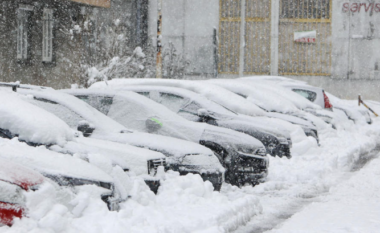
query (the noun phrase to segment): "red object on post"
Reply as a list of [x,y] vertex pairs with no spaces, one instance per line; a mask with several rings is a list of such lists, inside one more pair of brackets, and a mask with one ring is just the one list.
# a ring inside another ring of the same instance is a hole
[[333,106],[330,102],[328,97],[323,90],[324,99],[325,107],[326,108],[333,108]]

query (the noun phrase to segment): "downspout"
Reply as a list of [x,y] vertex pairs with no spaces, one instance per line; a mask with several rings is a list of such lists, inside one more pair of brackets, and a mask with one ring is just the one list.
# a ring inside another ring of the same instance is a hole
[[157,10],[158,10],[157,29],[157,51],[156,70],[156,78],[161,79],[162,79],[162,0],[156,0],[158,1],[158,5]]
[[245,55],[245,21],[246,15],[245,17],[246,5],[246,0],[241,0],[241,20],[240,39],[240,48],[239,67],[239,77],[243,77],[244,76],[244,72],[245,60],[244,61]]

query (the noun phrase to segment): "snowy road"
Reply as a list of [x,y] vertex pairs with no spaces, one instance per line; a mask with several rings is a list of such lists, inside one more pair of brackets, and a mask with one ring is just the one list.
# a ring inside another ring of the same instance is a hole
[[[360,223],[359,218],[355,217],[356,221],[352,221],[352,218],[344,218],[342,211],[350,207],[353,208],[352,212],[356,212],[356,215],[364,215],[360,212],[376,212],[376,209],[372,211],[368,206],[362,204],[355,207],[357,197],[353,194],[359,189],[366,188],[367,192],[362,191],[364,198],[368,197],[367,193],[378,193],[377,186],[363,181],[363,173],[367,176],[376,177],[376,172],[372,172],[373,163],[380,164],[380,147],[378,146],[370,152],[361,153],[359,159],[354,163],[349,171],[340,174],[330,186],[317,189],[311,185],[303,187],[303,191],[309,189],[312,191],[307,195],[288,195],[287,186],[281,187],[275,193],[271,190],[262,193],[259,198],[264,210],[262,216],[257,216],[244,226],[234,232],[241,233],[284,232],[376,232],[375,227],[368,229],[359,226],[364,225],[368,226],[367,221],[375,223],[376,227],[380,225],[380,219],[366,219]],[[340,205],[337,201],[327,204],[323,204],[332,199],[345,200],[337,194],[334,189],[335,187],[348,186],[349,188],[345,190],[345,195],[349,200],[352,205]],[[323,218],[327,213],[334,213],[338,220],[335,224],[335,226],[331,226],[333,216]],[[313,228],[313,222],[318,222],[317,226]],[[315,220],[322,218],[323,222]],[[355,185],[349,185],[353,181]],[[356,183],[355,180],[362,181]],[[362,211],[359,210],[362,206]],[[379,207],[376,206],[371,209]],[[351,198],[356,200],[350,200]]]

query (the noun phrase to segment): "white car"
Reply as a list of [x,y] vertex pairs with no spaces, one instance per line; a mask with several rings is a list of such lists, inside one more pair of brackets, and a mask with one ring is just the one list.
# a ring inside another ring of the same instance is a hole
[[164,106],[157,103],[143,96],[133,92],[110,90],[95,90],[78,89],[76,90],[64,90],[65,92],[76,96],[106,114],[126,127],[144,132],[149,133],[173,137],[186,140],[203,145],[213,150],[222,165],[227,169],[226,174],[226,181],[235,185],[241,185],[247,183],[255,184],[265,181],[267,174],[268,161],[265,148],[261,142],[254,138],[246,134],[223,128],[203,123],[196,123],[188,120],[174,113]]
[[[2,117],[0,119],[0,137],[10,139],[16,138],[21,141],[35,147],[44,146],[51,150],[62,153],[68,161],[85,160],[93,165],[86,163],[85,168],[90,166],[100,170],[108,174],[105,177],[115,174],[113,171],[114,167],[119,167],[121,171],[132,171],[137,175],[141,175],[151,187],[158,188],[159,183],[156,179],[148,177],[149,170],[148,169],[149,162],[158,160],[165,161],[165,156],[161,153],[139,148],[124,144],[115,143],[99,140],[85,138],[76,133],[64,122],[54,115],[46,111],[27,102],[30,98],[14,93],[0,90],[0,95],[2,99],[7,99],[0,105],[0,112]],[[126,200],[127,196],[124,191],[129,187],[116,186],[116,195],[123,194],[121,198]],[[127,177],[119,177],[122,179],[127,179]],[[55,153],[51,151],[53,158]],[[80,170],[77,164],[76,169]]]
[[[163,165],[166,169],[177,170],[183,175],[190,172],[200,174],[203,179],[211,182],[216,190],[220,190],[224,177],[225,170],[211,150],[195,143],[170,137],[150,134],[131,130],[113,120],[84,102],[68,94],[50,89],[27,86],[26,88],[20,87],[17,92],[26,96],[28,102],[45,110],[59,118],[72,128],[83,132],[83,135],[91,140],[101,140],[117,143],[128,144],[132,146],[137,147],[148,149],[149,152],[164,155],[169,158],[163,159],[159,157],[146,159],[144,166],[141,162],[139,172],[144,170],[154,175],[158,166]],[[81,139],[83,143],[87,143],[86,147],[97,145],[93,142],[85,142],[86,139]],[[141,152],[138,158],[144,158],[147,153]],[[135,168],[136,163],[130,163],[131,170]],[[145,169],[147,159],[149,163],[149,170]],[[153,186],[157,192],[158,186]],[[110,148],[117,148],[115,145]]]
[[[318,138],[317,128],[312,123],[298,117],[276,113],[268,112],[259,105],[254,104],[245,97],[219,86],[203,81],[173,80],[142,79],[115,79],[106,82],[98,82],[93,84],[90,88],[93,89],[98,89],[121,88],[125,86],[135,85],[154,86],[175,87],[185,89],[199,94],[210,100],[215,102],[228,109],[240,114],[256,117],[265,124],[270,125],[275,125],[281,130],[287,130],[281,120],[287,121],[292,123],[301,125],[307,135]],[[248,89],[249,94],[252,89]],[[316,120],[321,121],[318,117]],[[273,119],[268,119],[269,116]],[[296,110],[299,110],[295,107]]]
[[285,130],[275,125],[263,125],[261,118],[257,118],[238,114],[214,102],[209,100],[203,96],[194,92],[185,89],[172,87],[154,86],[140,86],[132,85],[120,87],[120,90],[133,91],[157,102],[163,105],[174,112],[188,120],[196,122],[204,122],[213,125],[245,133],[261,141],[265,146],[268,154],[281,157],[285,156],[289,158],[291,157],[290,150],[292,144],[289,133]]

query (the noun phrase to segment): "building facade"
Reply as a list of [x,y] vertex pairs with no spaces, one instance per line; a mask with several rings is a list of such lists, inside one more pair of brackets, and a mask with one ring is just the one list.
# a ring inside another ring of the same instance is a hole
[[67,88],[73,83],[86,85],[86,69],[99,63],[106,63],[116,56],[121,56],[126,53],[129,48],[145,45],[147,37],[147,28],[146,19],[147,13],[141,6],[141,0],[93,0],[0,0],[0,38],[0,81],[7,82],[18,81],[31,84],[49,86],[56,88]]
[[[359,94],[369,93],[367,97],[380,99],[380,95],[377,90],[380,85],[380,52],[380,1],[371,0],[210,0],[162,0],[162,39],[163,47],[170,43],[174,44],[176,48],[189,62],[186,72],[188,78],[214,77],[216,72],[219,78],[229,78],[254,75],[280,75],[305,80],[314,85],[321,86],[341,97],[353,97]],[[154,39],[157,28],[157,0],[152,0],[150,4],[149,13],[149,36]]]

